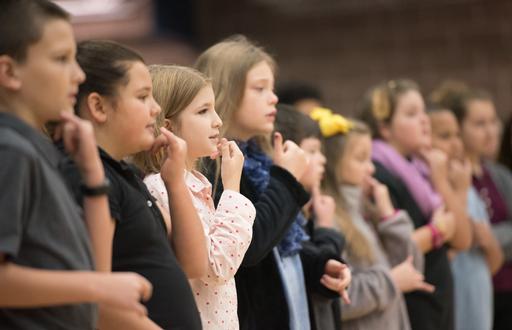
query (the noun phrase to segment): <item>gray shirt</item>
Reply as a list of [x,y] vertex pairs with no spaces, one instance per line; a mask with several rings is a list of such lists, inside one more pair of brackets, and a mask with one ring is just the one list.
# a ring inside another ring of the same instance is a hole
[[[0,197],[0,252],[7,256],[7,261],[22,266],[39,269],[72,271],[93,269],[93,261],[86,228],[81,216],[79,208],[74,201],[69,190],[58,171],[60,154],[44,136],[13,116],[0,112],[0,183],[2,190]],[[96,320],[96,308],[89,303],[42,308],[14,309],[0,308],[0,329],[94,329]]]
[[391,268],[402,262],[410,255],[414,256],[416,267],[422,270],[423,264],[423,257],[410,238],[413,231],[412,222],[405,211],[400,211],[390,218],[375,225],[365,220],[361,213],[361,191],[358,187],[342,186],[341,190],[347,204],[349,214],[354,224],[367,240],[374,257],[374,262],[370,263],[350,256],[348,252],[346,256],[347,262],[352,268],[352,282],[348,289],[348,293],[352,304],[343,304],[342,309],[343,330],[362,329],[411,329],[403,294],[395,285],[390,275]]

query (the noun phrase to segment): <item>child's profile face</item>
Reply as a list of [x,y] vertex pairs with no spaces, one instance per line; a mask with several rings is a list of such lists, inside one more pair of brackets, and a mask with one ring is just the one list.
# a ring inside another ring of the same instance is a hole
[[187,150],[189,158],[197,159],[197,158],[209,156],[217,151],[217,145],[220,139],[220,129],[222,125],[222,121],[215,110],[215,97],[211,85],[207,85],[201,89],[190,104],[178,115],[177,122],[172,124],[173,130],[177,135],[186,141],[187,145]]
[[487,157],[490,155],[495,154],[498,147],[499,133],[499,124],[494,105],[491,101],[485,100],[474,100],[469,102],[467,113],[461,124],[461,133],[465,149],[479,157]]
[[342,183],[362,187],[373,174],[375,169],[371,159],[371,153],[372,149],[371,138],[369,134],[353,134],[348,137],[345,145],[342,158],[341,158],[337,168],[338,174],[338,178],[341,179]]
[[430,114],[431,125],[432,129],[432,147],[440,150],[447,154],[450,159],[462,159],[463,155],[463,147],[460,135],[459,126],[455,117],[452,112],[448,111],[439,111]]
[[426,147],[430,146],[430,140],[431,136],[430,129],[430,123],[425,111],[425,106],[424,101],[420,93],[415,90],[410,90],[398,97],[396,108],[390,124],[385,130],[384,135],[388,143],[392,145],[403,155],[410,155],[415,153]]
[[132,155],[138,152],[148,150],[154,142],[155,138],[155,130],[156,118],[160,112],[161,108],[154,99],[152,93],[152,82],[148,69],[144,63],[137,61],[131,64],[127,73],[128,79],[128,83],[118,87],[116,96],[107,112],[108,120],[104,126],[100,127],[107,135],[112,144],[119,148],[118,153],[124,157]]
[[249,70],[246,77],[246,84],[243,97],[239,109],[233,114],[233,118],[230,129],[230,134],[233,133],[233,138],[247,140],[258,135],[269,135],[273,130],[277,111],[276,106],[278,99],[274,92],[274,74],[267,62],[262,61]]
[[61,111],[72,111],[75,103],[79,84],[84,81],[85,75],[75,60],[76,50],[76,45],[71,25],[66,20],[54,19],[44,23],[42,37],[38,42],[28,47],[26,59],[22,63],[15,62],[14,71],[19,81],[18,95],[20,101],[33,113],[32,124],[41,127],[47,122],[58,120]]
[[300,144],[300,148],[304,150],[309,159],[308,166],[305,172],[301,181],[307,190],[311,191],[315,187],[319,187],[325,170],[326,159],[322,152],[322,148],[321,141],[317,138],[313,137],[309,137],[302,140]]

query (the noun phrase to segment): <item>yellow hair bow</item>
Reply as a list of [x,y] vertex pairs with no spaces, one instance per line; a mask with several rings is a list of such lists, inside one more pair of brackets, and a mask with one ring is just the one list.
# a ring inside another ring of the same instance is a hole
[[310,114],[310,117],[314,120],[318,122],[321,132],[324,137],[329,137],[333,136],[337,134],[345,134],[353,127],[353,123],[349,120],[342,116],[338,114],[333,114],[330,109],[318,107],[313,110]]

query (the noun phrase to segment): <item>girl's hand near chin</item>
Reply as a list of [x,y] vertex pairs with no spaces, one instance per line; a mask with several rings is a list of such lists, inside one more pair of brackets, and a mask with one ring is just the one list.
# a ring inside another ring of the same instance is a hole
[[220,144],[221,166],[221,175],[224,188],[230,190],[239,191],[241,176],[244,162],[244,158],[243,154],[236,143],[233,141],[229,141],[223,137]]

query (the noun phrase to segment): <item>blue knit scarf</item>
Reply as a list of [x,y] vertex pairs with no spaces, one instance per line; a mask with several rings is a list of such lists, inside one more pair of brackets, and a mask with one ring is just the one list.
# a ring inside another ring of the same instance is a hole
[[[264,192],[268,185],[270,177],[270,168],[272,164],[272,160],[262,151],[255,141],[251,140],[247,142],[237,142],[245,158],[243,169],[245,175],[256,190],[258,195],[260,195]],[[303,228],[307,221],[300,210],[294,221],[279,244],[278,247],[279,252],[282,257],[295,255],[297,253],[302,249],[302,242],[309,239]]]

